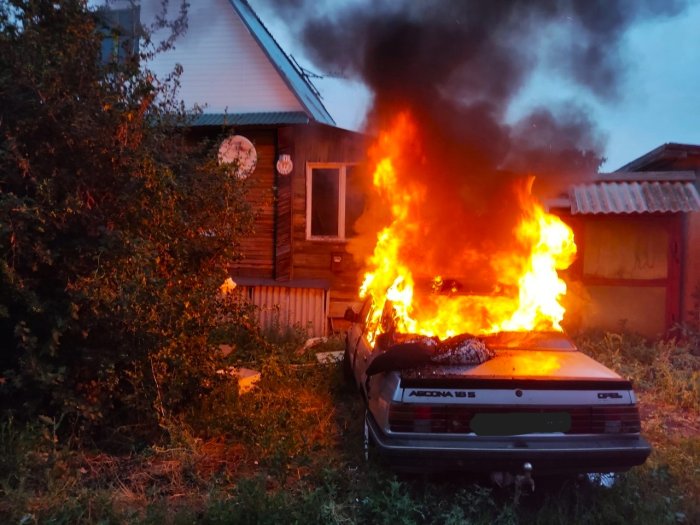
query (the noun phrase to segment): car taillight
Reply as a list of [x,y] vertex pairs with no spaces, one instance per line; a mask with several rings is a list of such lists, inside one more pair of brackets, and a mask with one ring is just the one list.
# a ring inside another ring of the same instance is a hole
[[470,408],[455,406],[394,403],[389,408],[388,419],[390,430],[396,432],[469,433],[469,422],[473,414]]
[[388,418],[390,429],[395,432],[432,432],[432,427],[433,411],[431,406],[427,405],[407,404],[402,404],[392,403],[389,409]]
[[413,431],[419,433],[432,431],[432,408],[429,406],[418,405],[414,407],[413,414],[414,419],[413,424]]
[[413,415],[414,419],[423,420],[430,420],[432,417],[432,408],[429,406],[417,405],[413,407]]
[[635,433],[640,432],[641,426],[639,412],[637,407],[633,405],[610,405],[612,406],[594,407],[591,414],[591,431],[594,433]]
[[[388,421],[390,430],[394,432],[449,433],[469,433],[475,430],[471,427],[473,418],[480,413],[492,417],[497,414],[509,415],[515,411],[513,407],[476,406],[432,405],[405,403],[392,403],[389,408]],[[608,405],[591,407],[580,406],[570,407],[523,407],[519,412],[526,414],[540,415],[545,413],[566,414],[570,417],[570,428],[564,433],[571,434],[603,434],[636,433],[640,432],[640,418],[638,408],[633,405]]]

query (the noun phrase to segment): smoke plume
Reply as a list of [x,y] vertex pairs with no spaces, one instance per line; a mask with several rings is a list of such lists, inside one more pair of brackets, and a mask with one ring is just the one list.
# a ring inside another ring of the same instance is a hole
[[[676,15],[686,7],[684,0],[456,0],[343,3],[330,8],[313,0],[268,0],[287,13],[287,19],[298,22],[297,30],[310,58],[321,71],[340,71],[365,83],[373,91],[373,105],[367,116],[366,129],[372,134],[388,127],[399,111],[410,111],[419,130],[424,163],[404,163],[402,176],[423,182],[430,192],[421,219],[426,227],[416,234],[414,249],[421,248],[426,266],[444,257],[449,246],[464,247],[465,253],[489,253],[494,245],[507,245],[518,219],[518,205],[512,181],[527,175],[536,175],[535,192],[541,197],[549,197],[563,190],[573,179],[596,173],[603,157],[604,137],[579,103],[536,108],[516,122],[506,122],[508,108],[535,70],[550,72],[595,97],[612,103],[619,98],[626,62],[620,50],[624,32],[634,24],[651,17]],[[357,227],[371,238],[376,231],[377,220],[365,218]],[[351,246],[362,260],[371,242],[360,239]]]

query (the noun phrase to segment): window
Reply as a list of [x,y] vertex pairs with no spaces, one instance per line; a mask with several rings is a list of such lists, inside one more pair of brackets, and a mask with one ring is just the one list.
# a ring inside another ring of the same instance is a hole
[[315,240],[342,240],[355,235],[354,224],[364,210],[364,197],[360,189],[358,177],[358,167],[352,164],[330,163],[307,163],[307,204],[306,227],[307,238]]
[[103,9],[99,11],[100,29],[104,37],[102,42],[101,57],[103,65],[115,61],[120,64],[124,64],[129,59],[137,55],[139,50],[140,6],[121,9]]

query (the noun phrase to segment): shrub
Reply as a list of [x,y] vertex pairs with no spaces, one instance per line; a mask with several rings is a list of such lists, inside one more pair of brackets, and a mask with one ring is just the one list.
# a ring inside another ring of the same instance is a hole
[[63,432],[89,431],[97,438],[113,438],[127,424],[131,435],[154,430],[158,421],[188,405],[194,394],[210,386],[217,356],[208,350],[207,338],[224,306],[217,298],[217,289],[226,276],[226,268],[239,256],[239,238],[251,229],[253,215],[245,199],[245,183],[216,162],[214,153],[188,139],[183,124],[188,115],[176,98],[177,70],[170,79],[160,79],[139,64],[168,43],[155,43],[144,33],[139,57],[102,64],[98,18],[81,0],[15,0],[0,3],[0,338],[0,406],[19,417],[31,418],[41,414],[63,420]]

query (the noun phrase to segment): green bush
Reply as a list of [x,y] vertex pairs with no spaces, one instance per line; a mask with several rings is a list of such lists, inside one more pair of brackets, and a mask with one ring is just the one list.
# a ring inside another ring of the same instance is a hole
[[245,199],[246,184],[231,170],[218,166],[213,151],[188,139],[183,123],[188,115],[176,98],[177,70],[166,80],[139,66],[162,45],[143,35],[140,55],[124,61],[100,62],[99,15],[88,10],[82,0],[15,0],[0,3],[0,349],[0,407],[20,418],[30,419],[42,414],[63,422],[59,431],[71,435],[89,432],[93,437],[117,442],[125,436],[152,435],[158,423],[187,407],[195,396],[210,387],[219,358],[208,348],[208,336],[227,306],[218,299],[218,287],[226,276],[228,266],[240,256],[238,239],[252,228],[253,213]]

